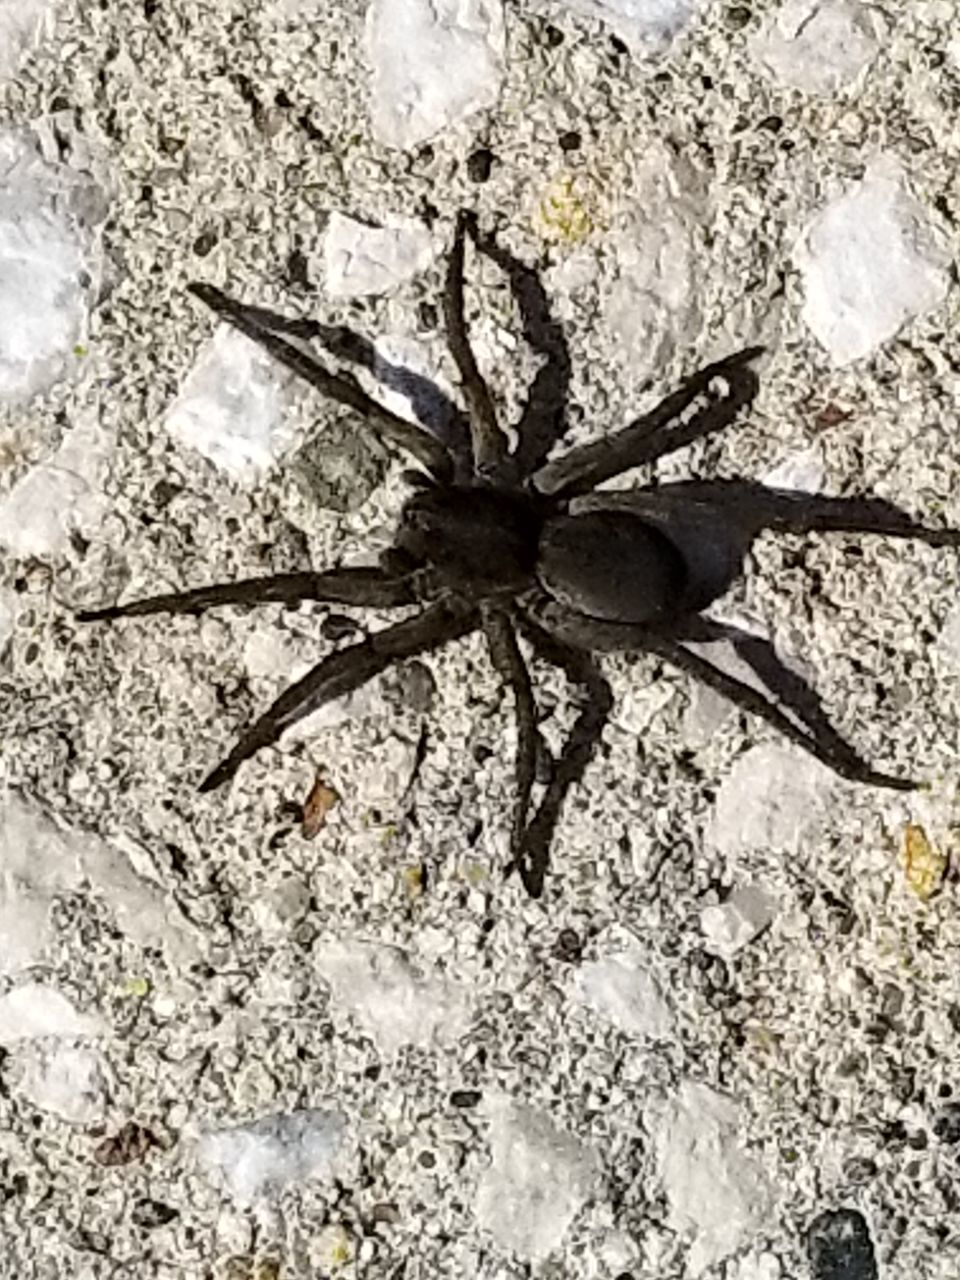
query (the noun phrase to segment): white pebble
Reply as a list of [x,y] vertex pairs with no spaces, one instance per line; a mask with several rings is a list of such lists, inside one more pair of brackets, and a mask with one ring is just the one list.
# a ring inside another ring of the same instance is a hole
[[838,366],[869,355],[911,319],[941,305],[949,287],[950,254],[921,207],[908,191],[903,173],[894,161],[884,156],[870,165],[863,180],[825,208],[805,229],[794,251],[794,259],[803,277],[805,296],[802,317],[817,339],[826,347]]
[[368,59],[372,69],[371,112],[373,131],[382,142],[398,148],[411,148],[478,111],[496,105],[504,70],[505,30],[501,0],[373,0],[368,8],[366,38]]

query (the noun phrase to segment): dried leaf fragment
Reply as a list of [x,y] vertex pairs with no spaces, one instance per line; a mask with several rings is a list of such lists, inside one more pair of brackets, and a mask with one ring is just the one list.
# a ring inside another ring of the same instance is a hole
[[941,887],[948,864],[948,857],[930,841],[923,827],[917,824],[908,824],[905,830],[901,861],[909,887],[921,901],[928,901]]
[[133,1121],[129,1121],[114,1135],[105,1139],[94,1149],[93,1156],[96,1163],[106,1167],[110,1167],[129,1164],[143,1159],[151,1147],[160,1146],[158,1138],[148,1129]]
[[308,840],[315,838],[325,824],[327,816],[340,800],[339,793],[324,781],[322,775],[318,773],[310,792],[303,806],[302,827],[303,837]]

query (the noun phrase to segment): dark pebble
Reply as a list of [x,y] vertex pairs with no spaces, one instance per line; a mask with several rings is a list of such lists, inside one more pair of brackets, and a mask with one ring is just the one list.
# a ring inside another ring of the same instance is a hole
[[950,1144],[960,1143],[960,1103],[954,1102],[946,1105],[940,1109],[933,1122],[933,1134],[939,1141]]
[[582,141],[580,133],[576,131],[570,130],[563,133],[559,136],[558,141],[560,148],[567,153],[576,151],[581,147]]
[[475,183],[484,183],[489,180],[494,162],[494,155],[488,148],[478,148],[467,158],[466,165],[468,177]]
[[137,1201],[132,1211],[131,1217],[136,1226],[146,1229],[153,1229],[167,1224],[179,1216],[178,1210],[164,1203],[150,1199],[142,1199]]
[[320,626],[321,633],[324,638],[333,641],[344,639],[360,630],[359,623],[345,615],[333,613],[324,618]]
[[855,1209],[840,1209],[821,1213],[813,1222],[808,1231],[807,1246],[811,1269],[812,1280],[877,1280],[878,1273],[873,1244],[865,1218]]
[[480,1092],[475,1090],[456,1090],[451,1093],[450,1098],[451,1105],[460,1108],[471,1108],[476,1106],[480,1101],[482,1096]]
[[578,963],[582,957],[583,945],[581,939],[574,930],[567,928],[559,932],[553,951],[555,958],[566,963]]

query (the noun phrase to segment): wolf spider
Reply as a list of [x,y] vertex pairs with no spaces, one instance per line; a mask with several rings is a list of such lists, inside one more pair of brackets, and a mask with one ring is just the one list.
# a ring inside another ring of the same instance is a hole
[[[447,262],[443,306],[447,340],[467,405],[466,417],[454,408],[446,438],[394,415],[367,395],[349,373],[332,374],[305,347],[317,338],[334,354],[371,365],[373,347],[347,330],[284,317],[233,300],[208,283],[190,284],[192,294],[325,395],[357,412],[374,435],[414,457],[422,469],[407,475],[415,490],[402,509],[395,543],[376,567],[344,567],[241,580],[84,612],[83,621],[202,610],[221,605],[312,600],[378,608],[425,606],[421,611],[327,656],[285,692],[255,721],[199,787],[205,793],[225,784],[252,754],[276,742],[288,727],[330,700],[350,692],[390,666],[482,629],[494,667],[513,692],[519,734],[510,864],[534,898],[542,893],[552,837],[566,794],[584,773],[612,707],[611,690],[591,653],[616,650],[649,652],[754,714],[842,776],[855,782],[906,790],[917,784],[874,771],[832,727],[814,690],[779,661],[772,643],[702,615],[742,572],[745,553],[760,531],[873,533],[921,540],[933,546],[957,546],[960,533],[927,528],[884,499],[831,497],[771,489],[748,479],[686,480],[619,491],[597,490],[605,481],[725,429],[758,392],[758,379],[750,364],[763,348],[750,347],[699,370],[656,407],[620,430],[547,460],[562,431],[571,364],[561,329],[553,320],[538,276],[461,213]],[[505,272],[521,313],[525,339],[543,359],[527,396],[511,450],[468,340],[463,288],[466,237]],[[553,761],[540,740],[533,688],[518,633],[537,657],[558,668],[585,693],[571,734]],[[767,694],[729,674],[686,646],[725,639],[762,682]],[[530,816],[540,757],[551,767],[538,805]]]

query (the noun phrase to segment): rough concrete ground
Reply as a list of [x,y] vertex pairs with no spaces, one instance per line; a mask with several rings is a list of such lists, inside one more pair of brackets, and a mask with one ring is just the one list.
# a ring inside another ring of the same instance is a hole
[[[436,1],[104,4],[6,7],[0,189],[0,536],[4,552],[0,868],[0,1275],[14,1277],[526,1277],[949,1280],[960,1270],[955,1168],[960,1129],[955,851],[960,639],[955,553],[871,538],[764,538],[729,612],[748,617],[810,674],[836,722],[877,766],[931,781],[909,796],[849,787],[649,660],[604,657],[618,706],[594,763],[565,810],[542,903],[501,877],[512,793],[513,714],[476,636],[379,682],[292,743],[248,763],[228,795],[197,796],[195,785],[247,720],[345,630],[319,605],[79,628],[73,608],[182,585],[372,556],[390,541],[407,463],[369,444],[359,423],[298,389],[213,325],[184,287],[205,278],[249,300],[346,324],[378,339],[382,379],[407,366],[453,389],[436,303],[455,211],[469,206],[522,258],[539,264],[574,357],[569,440],[616,428],[709,357],[763,341],[762,393],[742,426],[661,466],[661,476],[716,473],[892,498],[929,522],[959,526],[955,280],[960,62],[952,2],[880,9],[843,0],[532,4]],[[505,283],[488,264],[471,261],[471,318],[495,390],[514,406],[533,371]],[[576,712],[558,673],[537,668],[537,695],[554,748]],[[297,814],[318,773],[341,797],[314,841],[301,837]]]

